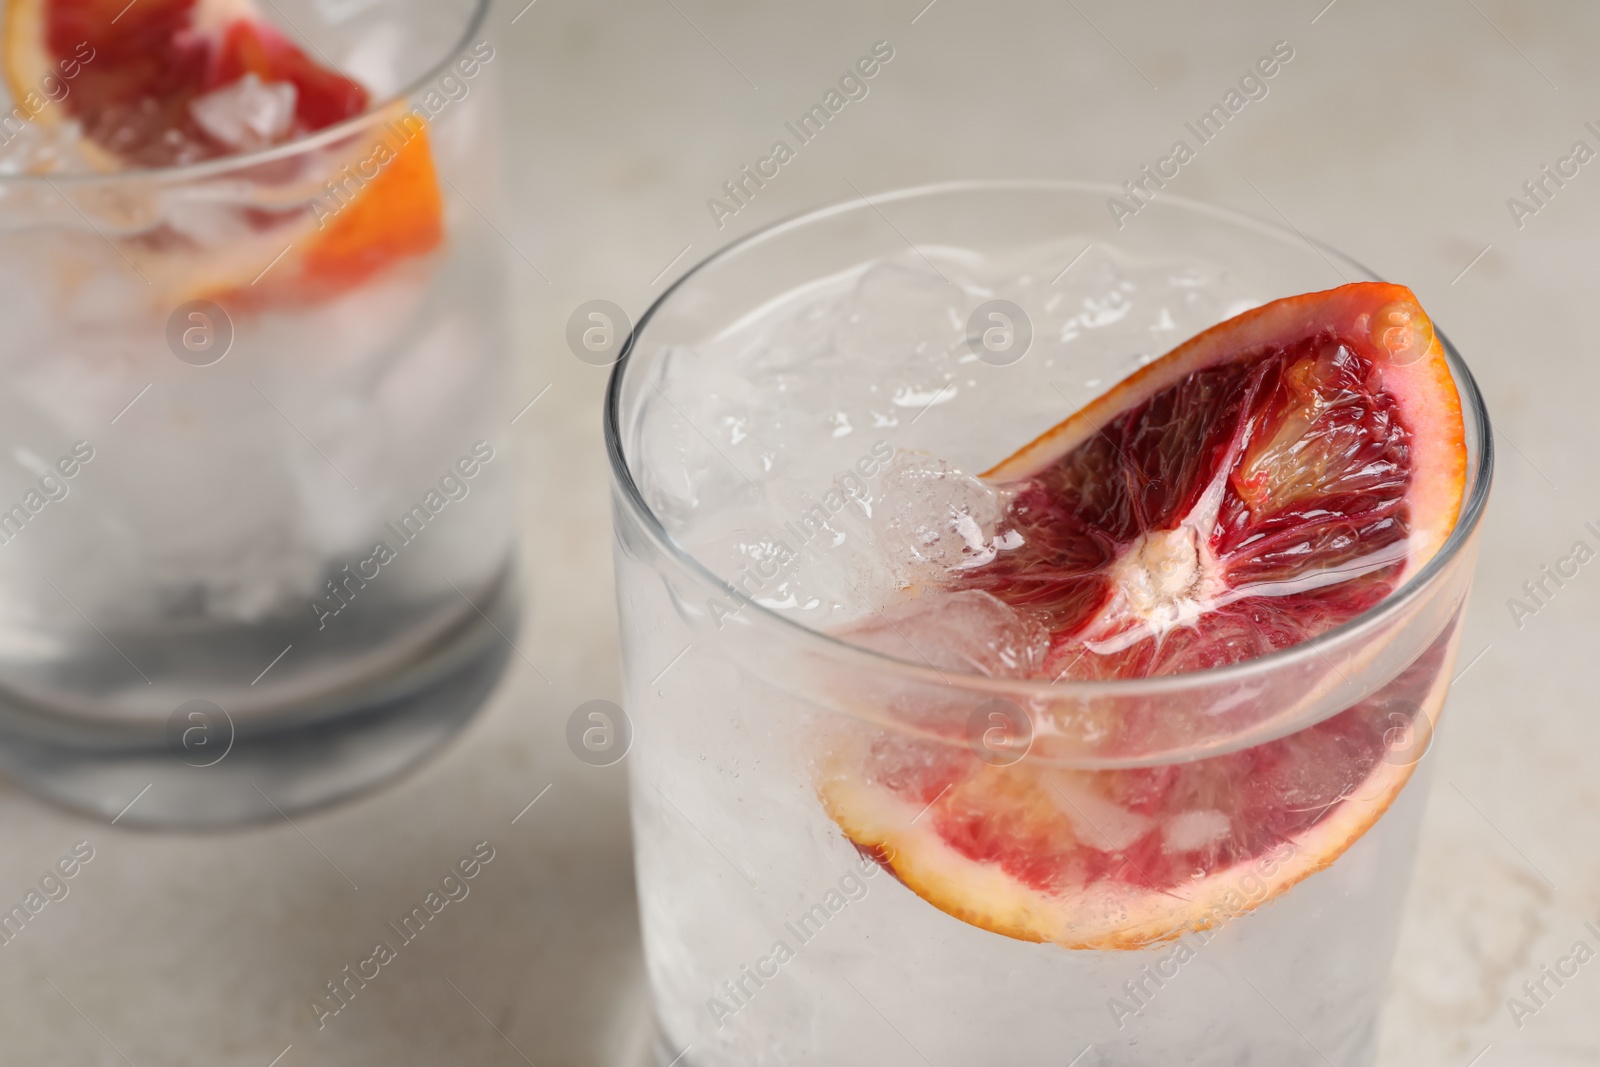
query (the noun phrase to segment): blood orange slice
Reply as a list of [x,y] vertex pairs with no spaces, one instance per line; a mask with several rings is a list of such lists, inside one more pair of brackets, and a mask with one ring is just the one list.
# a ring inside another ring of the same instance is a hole
[[[255,309],[319,302],[351,290],[395,264],[433,251],[443,240],[443,200],[432,161],[427,131],[408,113],[402,122],[388,124],[389,133],[367,143],[360,170],[375,172],[355,196],[340,205],[340,210],[308,224],[298,212],[291,226],[274,230],[275,241],[292,240],[291,255],[262,275],[233,274],[226,285],[217,276],[203,277],[198,287],[207,296],[235,309]],[[248,267],[259,272],[263,265],[259,255]]]
[[[82,124],[85,136],[122,166],[166,166],[195,162],[285,140],[320,129],[365,110],[369,95],[359,83],[316,64],[261,17],[252,0],[27,0],[7,0],[5,26],[6,80],[14,98],[20,99],[48,74],[73,72],[60,108]],[[227,93],[253,77],[260,103],[282,103],[282,110],[227,108]],[[39,119],[52,122],[59,113],[46,107]]]
[[[1269,303],[1212,328],[1153,362],[986,474],[1012,491],[1003,527],[1013,548],[954,580],[956,597],[994,597],[1049,635],[1048,652],[1029,661],[1034,678],[1147,678],[1231,664],[1306,640],[1369,609],[1427,562],[1449,536],[1461,505],[1467,462],[1459,399],[1440,344],[1413,293],[1398,285],[1359,283]],[[894,732],[856,732],[837,740],[818,787],[825,807],[851,840],[936,907],[977,926],[1022,939],[1096,948],[1134,947],[1209,926],[1261,904],[1336,859],[1384,812],[1411,773],[1414,760],[1392,758],[1395,727],[1431,727],[1442,704],[1454,634],[1447,632],[1405,672],[1362,703],[1287,737],[1226,755],[1160,767],[1087,771],[1026,759],[998,767],[959,745]],[[1104,728],[1136,735],[1150,724],[1132,716]],[[877,622],[846,635],[873,646]]]
[[[329,127],[366,110],[370,95],[361,84],[316,62],[264,19],[250,0],[7,0],[1,45],[8,88],[19,101],[51,78],[68,89],[58,105],[38,109],[34,120],[51,124],[69,116],[81,124],[86,157],[106,170],[190,164],[266,147]],[[143,235],[123,250],[147,277],[164,281],[163,298],[239,296],[272,261],[273,282],[236,303],[258,305],[319,301],[358,284],[392,262],[432,250],[442,238],[442,204],[426,133],[407,115],[401,136],[354,136],[344,156],[323,161],[341,194],[321,211],[241,208],[242,223],[220,248],[197,247],[191,235],[169,230]],[[274,258],[287,246],[295,256],[280,266]]]

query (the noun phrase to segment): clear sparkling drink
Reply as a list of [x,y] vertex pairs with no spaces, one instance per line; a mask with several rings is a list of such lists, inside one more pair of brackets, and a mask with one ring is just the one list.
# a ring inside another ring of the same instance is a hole
[[[39,40],[48,91],[11,98],[0,151],[0,286],[6,309],[0,515],[0,744],[7,767],[58,799],[114,815],[151,784],[126,821],[228,821],[326,801],[411,764],[469,711],[503,660],[510,563],[508,352],[499,239],[479,210],[495,204],[493,48],[481,35],[481,3],[227,6],[227,15],[299,64],[280,80],[251,73],[194,95],[174,128],[151,129],[153,108],[108,98],[127,59],[110,31],[63,58],[48,31]],[[315,83],[358,95],[341,121],[301,124]],[[131,5],[120,24],[155,48],[171,3]],[[302,70],[310,62],[333,64],[313,79]],[[312,35],[290,44],[290,23]]]
[[[1118,1065],[1369,1064],[1429,766],[1425,756],[1444,701],[1489,466],[1481,404],[1459,360],[1449,363],[1465,412],[1465,504],[1426,566],[1408,571],[1428,524],[1416,474],[1394,479],[1410,510],[1381,507],[1384,460],[1361,458],[1362,486],[1337,498],[1353,535],[1317,540],[1327,564],[1293,572],[1218,562],[1192,522],[1115,545],[1081,569],[1097,576],[1094,622],[1064,637],[1081,589],[1036,548],[1082,517],[1153,432],[1192,417],[1168,392],[1086,432],[1068,458],[1024,479],[991,467],[1190,336],[1277,296],[1327,287],[1328,262],[1294,236],[1173,202],[1120,233],[1104,233],[1102,192],[1068,185],[1013,184],[924,189],[821,213],[740,243],[699,267],[646,318],[613,382],[607,419],[616,474],[618,584],[633,742],[630,759],[641,913],[664,1065],[966,1063]],[[1399,465],[1428,453],[1425,426],[1394,437],[1380,395],[1353,400],[1361,382],[1408,374],[1415,336],[1377,332],[1375,345],[1289,347],[1247,384],[1210,386],[1210,403],[1225,405],[1279,373],[1279,396],[1307,398],[1311,427],[1379,427]],[[1325,484],[1337,451],[1320,435],[1320,481],[1304,476],[1309,444],[1272,452],[1299,410],[1273,406],[1225,486],[1182,505],[1212,529],[1271,513]],[[1151,516],[1183,480],[1185,456],[1223,447],[1204,435],[1131,497]],[[1275,535],[1239,527],[1246,555]],[[1374,329],[1399,312],[1390,303],[1360,321]]]

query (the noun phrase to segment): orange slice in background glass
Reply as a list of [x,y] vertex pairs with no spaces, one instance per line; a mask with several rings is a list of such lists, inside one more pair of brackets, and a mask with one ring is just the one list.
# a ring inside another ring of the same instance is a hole
[[[87,158],[106,171],[186,165],[285,143],[365,112],[370,94],[356,81],[318,64],[264,19],[250,0],[7,0],[0,47],[8,89],[20,102],[51,80],[66,87],[66,95],[39,108],[33,121],[49,124],[71,118],[81,124]],[[228,250],[193,249],[181,234],[161,232],[130,242],[126,253],[174,299],[206,295],[256,307],[318,302],[357,286],[394,262],[431,251],[442,239],[442,203],[425,126],[397,106],[386,128],[352,136],[348,165],[363,170],[360,180],[344,179],[350,196],[331,202],[338,210],[250,211],[251,236]],[[255,123],[233,97],[242,94],[268,95],[293,105],[256,113]],[[271,263],[265,287],[251,285]],[[272,257],[287,246],[290,252],[277,263]]]
[[[992,595],[1049,631],[1048,649],[1029,676],[1050,679],[1143,678],[1238,663],[1307,640],[1373,607],[1435,555],[1456,523],[1468,461],[1459,398],[1433,327],[1410,290],[1396,284],[1360,283],[1272,302],[1213,327],[1150,364],[984,475],[1012,490],[1002,529],[1018,533],[1022,543],[926,597]],[[931,904],[968,923],[1016,938],[1080,948],[1130,948],[1178,936],[1250,910],[1335,860],[1382,815],[1411,774],[1415,761],[1390,758],[1397,705],[1433,723],[1443,699],[1453,647],[1448,629],[1419,660],[1372,698],[1287,737],[1224,755],[1144,769],[1080,770],[1028,759],[995,766],[961,744],[871,729],[838,738],[818,782],[823,804],[851,841]],[[1154,706],[1110,724],[1122,751],[1136,751],[1165,709]],[[874,618],[840,635],[860,645],[896,652],[892,624]]]

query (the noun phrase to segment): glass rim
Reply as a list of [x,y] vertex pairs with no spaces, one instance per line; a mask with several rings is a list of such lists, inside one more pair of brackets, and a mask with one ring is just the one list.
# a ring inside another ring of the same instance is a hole
[[[739,616],[751,608],[755,618],[829,657],[916,681],[1041,698],[1126,696],[1178,692],[1197,686],[1238,680],[1318,655],[1367,628],[1381,625],[1419,597],[1472,539],[1486,506],[1494,465],[1493,432],[1483,397],[1468,366],[1438,324],[1433,324],[1462,402],[1463,414],[1479,429],[1474,470],[1454,526],[1434,556],[1406,582],[1366,611],[1308,640],[1257,657],[1221,667],[1147,678],[1088,680],[1015,679],[936,668],[858,646],[764,606],[709,569],[670,534],[644,498],[628,466],[622,442],[621,414],[623,381],[645,327],[677,290],[705,269],[753,247],[839,215],[892,202],[959,193],[1031,191],[1121,196],[1124,190],[1110,184],[1062,179],[969,179],[905,187],[798,212],[757,229],[718,248],[685,270],[653,301],[630,330],[610,375],[603,410],[603,431],[614,490],[654,544],[700,584],[736,603]],[[1336,257],[1374,282],[1386,280],[1356,259],[1295,229],[1249,214],[1176,195],[1163,195],[1158,204],[1206,216],[1293,243],[1304,243],[1320,255]]]
[[81,172],[0,174],[0,185],[22,185],[83,186],[135,181],[180,181],[206,178],[219,174],[285,159],[335,143],[379,122],[393,105],[408,98],[444,73],[466,49],[485,21],[493,0],[472,0],[473,7],[458,38],[441,57],[395,91],[372,103],[361,112],[328,126],[281,143],[250,151],[174,166],[128,168],[104,172]]

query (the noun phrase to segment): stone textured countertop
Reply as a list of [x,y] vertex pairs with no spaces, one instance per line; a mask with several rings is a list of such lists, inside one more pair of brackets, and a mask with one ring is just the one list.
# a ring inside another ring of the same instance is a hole
[[[1559,1067],[1600,1063],[1600,962],[1586,965],[1519,1026],[1506,1001],[1600,923],[1600,716],[1588,663],[1596,653],[1600,563],[1586,563],[1532,614],[1518,619],[1507,602],[1582,541],[1600,549],[1600,486],[1594,473],[1600,369],[1592,317],[1600,300],[1600,162],[1583,166],[1537,208],[1514,216],[1507,199],[1583,142],[1600,151],[1600,8],[1571,0],[1524,6],[1504,0],[1226,2],[1211,4],[935,0],[738,4],[725,0],[507,0],[490,18],[506,132],[507,199],[495,212],[515,285],[520,392],[549,391],[516,425],[528,614],[518,644],[548,681],[518,657],[490,704],[449,749],[405,781],[338,809],[229,834],[153,834],[63,813],[14,790],[0,789],[0,897],[18,897],[80,839],[95,850],[70,892],[0,954],[0,1063],[228,1067],[439,1064],[635,1067],[649,1031],[629,851],[624,767],[594,768],[575,760],[562,739],[567,714],[585,699],[619,697],[606,474],[598,413],[606,372],[576,360],[563,342],[566,317],[584,300],[608,298],[636,314],[683,268],[730,238],[797,210],[869,192],[960,177],[1072,177],[1121,183],[1155,161],[1277,41],[1289,41],[1294,59],[1174,178],[1171,191],[1295,226],[1413,287],[1469,360],[1490,401],[1500,458],[1457,684],[1450,703],[1384,1029],[1384,1067]],[[486,838],[497,854],[459,903],[319,1033],[306,1001],[450,866]],[[855,101],[720,230],[705,203],[879,39],[895,49],[864,100]]]

